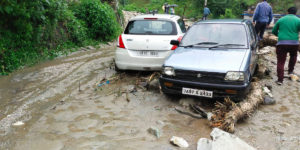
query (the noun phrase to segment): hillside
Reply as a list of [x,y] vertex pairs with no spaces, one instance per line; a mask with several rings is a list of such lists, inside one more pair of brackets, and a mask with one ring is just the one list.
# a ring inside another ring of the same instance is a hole
[[[157,10],[161,13],[163,12],[162,7],[163,3],[173,4],[177,4],[176,10],[176,14],[183,16],[187,18],[201,18],[203,10],[204,0],[187,0],[183,1],[173,0],[119,0],[123,6],[125,10],[130,11],[146,12],[148,10]],[[255,8],[256,4],[262,0],[215,0],[213,1],[208,1],[208,6],[212,12],[211,18],[240,18],[242,13],[250,8]],[[274,0],[269,0],[274,10],[274,13],[284,14],[288,8],[295,5],[300,6],[300,2],[296,0],[286,0],[282,1]]]

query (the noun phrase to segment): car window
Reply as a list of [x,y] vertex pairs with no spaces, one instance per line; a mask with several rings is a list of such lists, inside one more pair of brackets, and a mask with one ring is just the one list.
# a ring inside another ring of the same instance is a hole
[[153,20],[137,20],[133,21],[130,21],[127,26],[124,33],[127,34],[131,34],[148,35],[177,35],[177,31],[176,28],[175,23],[171,22],[171,21]]
[[180,19],[177,21],[179,25],[182,32],[183,33],[187,32],[186,31],[185,24],[183,20],[181,19]]
[[[211,23],[202,23],[204,24],[200,24],[192,26],[185,35],[181,42],[180,46],[184,46],[193,45],[199,43],[203,43],[207,42],[211,43],[211,42],[219,44],[232,44],[232,46],[230,47],[246,48],[248,47],[248,43],[246,31],[245,27],[241,24]],[[239,45],[241,46],[236,46]]]
[[252,26],[252,24],[248,24],[250,34],[251,38],[251,43],[254,42],[255,42],[255,34],[254,30]]

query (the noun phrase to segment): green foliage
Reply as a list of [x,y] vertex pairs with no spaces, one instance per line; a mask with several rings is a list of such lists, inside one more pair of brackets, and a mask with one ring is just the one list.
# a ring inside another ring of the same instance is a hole
[[[130,0],[125,6],[126,10],[130,10],[139,11],[142,9],[146,9],[153,10],[157,9],[162,14],[162,5],[165,3],[172,4],[176,4],[180,7],[175,8],[177,15],[183,16],[189,18],[196,18],[200,19],[203,15],[204,4],[205,0],[142,0],[143,2],[142,4],[140,0]],[[241,14],[245,11],[250,7],[255,7],[257,3],[261,2],[261,0],[208,0],[207,4],[213,14],[208,17],[217,18],[242,18]],[[288,8],[295,5],[296,0],[267,0],[271,4],[275,13],[280,13],[285,14]]]
[[92,38],[106,41],[114,39],[120,32],[121,28],[117,22],[116,15],[115,17],[114,11],[109,5],[105,3],[101,3],[100,1],[90,0],[82,0],[74,10],[75,12],[75,16],[82,20],[86,23],[87,27],[89,30],[89,36]]
[[80,20],[75,17],[73,12],[69,10],[67,11],[66,12],[66,21],[65,25],[67,29],[67,30],[70,40],[80,45],[83,42],[88,39],[88,35],[87,34],[88,30],[84,21]]
[[[60,55],[64,55],[70,52],[69,48],[91,44],[95,44],[95,40],[108,41],[116,37],[120,30],[120,27],[117,22],[115,17],[114,10],[107,4],[102,3],[98,0],[82,0],[82,2],[74,2],[66,0],[0,0],[0,75],[6,74],[25,65],[31,65],[46,59],[52,59]],[[78,10],[74,9],[78,6]]]
[[225,12],[225,14],[220,16],[220,19],[228,19],[229,18],[230,19],[237,18],[233,13],[231,9],[226,9]]

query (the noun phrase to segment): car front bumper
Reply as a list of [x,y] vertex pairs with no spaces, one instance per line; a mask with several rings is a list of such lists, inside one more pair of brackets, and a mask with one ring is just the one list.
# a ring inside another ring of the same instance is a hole
[[[191,81],[187,81],[175,79],[170,78],[161,76],[159,81],[163,92],[169,94],[182,94],[182,89],[184,88],[188,88],[201,90],[212,91],[213,93],[213,98],[234,97],[243,97],[249,91],[250,87],[250,83],[246,83],[241,85],[227,84],[204,83],[203,83]],[[170,84],[173,86],[166,86],[166,83]]]
[[173,51],[164,51],[163,54],[158,57],[141,57],[133,56],[129,51],[131,50],[117,48],[115,56],[115,62],[118,69],[123,70],[131,70],[150,71],[160,71],[165,60]]

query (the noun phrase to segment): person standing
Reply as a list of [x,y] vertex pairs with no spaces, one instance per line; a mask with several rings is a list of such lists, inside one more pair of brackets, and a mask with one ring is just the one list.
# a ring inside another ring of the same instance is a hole
[[288,9],[288,15],[278,20],[273,29],[272,32],[274,35],[278,36],[278,41],[276,50],[277,58],[277,72],[278,80],[275,82],[279,85],[283,84],[284,72],[284,67],[286,59],[288,53],[290,54],[290,58],[288,68],[288,73],[289,75],[293,75],[294,68],[297,61],[297,55],[299,48],[299,40],[300,24],[300,20],[296,15],[297,11],[297,7],[292,7]]
[[256,8],[255,11],[253,19],[253,23],[255,24],[255,29],[257,33],[259,36],[259,40],[262,40],[263,38],[264,33],[267,26],[269,26],[272,21],[273,17],[272,7],[267,3],[267,0],[263,0],[263,2],[259,3]]
[[164,3],[163,8],[165,14],[169,14],[169,10],[170,8],[168,4],[169,3]]
[[170,11],[171,15],[175,15],[175,9],[173,5],[171,8],[170,6]]
[[211,12],[209,8],[205,5],[204,9],[203,16],[202,20],[207,20],[208,14],[209,16]]

